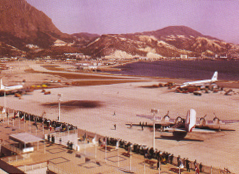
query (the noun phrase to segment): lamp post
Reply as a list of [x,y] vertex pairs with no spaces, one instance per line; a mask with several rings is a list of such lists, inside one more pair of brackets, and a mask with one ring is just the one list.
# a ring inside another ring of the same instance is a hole
[[6,95],[5,86],[4,88],[4,107],[5,117],[7,117],[8,126],[5,128],[9,128],[9,113],[7,113],[6,100]]
[[58,120],[60,123],[60,103],[62,95],[62,94],[59,93],[58,96],[58,105],[59,111]]
[[155,152],[155,113],[156,115],[159,111],[156,109],[151,109],[151,114],[152,112],[154,117],[153,120],[153,148]]
[[[4,118],[6,117],[6,95],[5,86],[4,88],[4,109],[3,107],[4,114]],[[4,119],[3,118],[3,120],[4,123]]]

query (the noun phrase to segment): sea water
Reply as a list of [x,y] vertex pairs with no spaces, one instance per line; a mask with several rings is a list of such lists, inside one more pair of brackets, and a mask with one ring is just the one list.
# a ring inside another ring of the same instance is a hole
[[200,60],[189,61],[185,60],[172,60],[170,61],[163,61],[145,62],[141,61],[134,63],[132,63],[117,67],[122,69],[122,71],[109,72],[116,74],[132,75],[143,76],[149,76],[167,78],[173,78],[194,79],[211,79],[215,71],[218,71],[218,79],[221,80],[235,80],[235,81],[239,80],[239,60],[229,60],[231,61],[222,60],[224,61]]

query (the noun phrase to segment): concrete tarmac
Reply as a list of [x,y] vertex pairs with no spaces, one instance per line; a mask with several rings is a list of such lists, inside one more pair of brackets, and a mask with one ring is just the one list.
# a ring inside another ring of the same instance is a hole
[[[93,86],[70,87],[50,89],[51,95],[44,95],[40,90],[36,90],[30,95],[24,95],[21,100],[13,96],[7,96],[5,100],[7,107],[28,112],[40,116],[45,111],[46,117],[53,120],[57,120],[59,110],[58,107],[58,93],[62,94],[61,102],[81,101],[80,105],[75,107],[61,106],[60,115],[61,122],[66,122],[74,125],[84,130],[98,133],[102,135],[122,139],[133,143],[142,144],[153,147],[153,132],[149,129],[142,130],[136,127],[130,129],[124,124],[129,123],[135,123],[144,122],[153,123],[148,119],[143,119],[136,116],[138,114],[152,115],[151,108],[159,109],[157,116],[163,116],[169,111],[170,117],[175,118],[179,115],[185,118],[187,111],[192,108],[196,110],[198,118],[202,117],[207,114],[206,119],[211,120],[214,118],[214,114],[221,119],[239,119],[238,113],[239,113],[238,105],[239,95],[235,95],[225,96],[223,92],[204,94],[201,96],[196,96],[192,94],[179,94],[165,88],[147,88],[143,87],[159,83],[161,79],[151,79],[150,77],[149,82],[143,82]],[[162,136],[167,137],[171,134],[156,132],[156,148],[159,150],[173,153],[175,157],[179,155],[183,158],[188,158],[192,161],[196,160],[200,163],[222,169],[225,167],[233,172],[237,172],[237,168],[239,165],[239,138],[239,130],[238,123],[227,126],[235,130],[224,132],[188,134],[186,140],[180,141],[172,140],[169,138],[162,138]],[[89,106],[83,104],[89,102],[96,102],[100,105]],[[0,97],[0,105],[4,106],[4,97]],[[117,130],[114,129],[114,124],[117,124]],[[237,93],[239,89],[234,89]]]

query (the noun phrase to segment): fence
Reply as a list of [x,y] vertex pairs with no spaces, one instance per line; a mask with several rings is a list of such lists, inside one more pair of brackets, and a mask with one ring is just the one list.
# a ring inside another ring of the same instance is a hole
[[77,141],[78,139],[78,131],[76,130],[70,130],[66,132],[58,132],[47,134],[45,134],[45,140],[48,140],[48,135],[49,137],[49,141],[53,140],[52,139],[52,135],[54,137],[54,141],[56,141],[53,143],[59,144],[63,144],[61,145],[67,146],[68,141],[72,142],[74,145],[76,147],[78,143]]
[[[225,171],[222,169],[216,168],[211,166],[201,165],[199,163],[200,172],[202,172],[208,174],[218,174],[231,173],[226,171]],[[106,137],[95,133],[94,133],[84,130],[78,129],[78,135],[84,136],[87,137],[93,137],[97,136],[97,139],[101,138],[101,139]],[[113,146],[115,146],[117,141],[120,139],[116,138],[111,138],[107,137],[107,144]],[[172,164],[176,166],[178,165],[178,163],[177,156],[174,156],[172,160]],[[118,146],[121,148],[125,148],[128,152],[128,148],[126,148],[126,146],[128,147],[128,142],[123,140],[120,140],[125,143],[124,144],[123,146]],[[190,161],[189,165],[190,169],[195,170],[194,161]],[[186,164],[185,160],[182,160],[184,166],[186,166]],[[135,152],[133,153],[138,153],[144,155],[144,153],[140,152]],[[156,156],[154,153],[154,160],[156,160]],[[110,143],[111,139],[113,139],[112,143]],[[143,148],[147,147],[145,146],[146,147],[141,147]]]
[[70,173],[63,170],[58,167],[57,168],[54,164],[53,165],[50,161],[47,166],[47,171],[49,171],[59,174],[70,174]]
[[42,162],[44,163],[39,163],[30,165],[18,166],[19,169],[25,172],[34,171],[35,170],[42,169],[46,168],[44,169],[47,170],[47,162]]
[[[199,164],[200,172],[208,174],[223,174],[225,173],[224,170],[217,168],[211,166],[211,167],[205,165],[201,165],[201,168],[200,166]],[[189,166],[189,167],[191,170],[195,170],[195,166],[193,161],[190,161]],[[177,157],[173,157],[173,159],[172,164],[176,166],[178,165],[177,161]],[[182,160],[184,167],[186,166],[186,161],[184,160]]]
[[16,161],[25,160],[27,158],[29,158],[29,156],[16,155],[8,157],[3,157],[0,159],[8,163]]
[[12,144],[6,143],[3,142],[1,145],[1,146],[6,148],[13,152],[15,152],[16,154],[20,154],[23,152],[18,148],[17,147],[10,145]]

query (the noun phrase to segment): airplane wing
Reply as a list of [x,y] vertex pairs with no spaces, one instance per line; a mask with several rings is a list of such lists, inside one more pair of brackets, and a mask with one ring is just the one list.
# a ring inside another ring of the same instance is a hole
[[175,128],[164,128],[164,131],[173,132],[186,132],[186,130],[185,129]]
[[215,130],[207,129],[193,128],[192,131],[193,132],[207,133],[211,133],[216,132]]
[[156,122],[155,124],[157,129],[157,127],[159,127],[163,126],[164,127],[171,127],[175,125],[175,123],[173,122]]
[[[207,133],[213,133],[217,131],[213,130],[205,129],[194,128],[193,127],[192,132]],[[165,128],[164,131],[173,132],[186,132],[186,130],[178,128]]]
[[[155,116],[156,125],[157,124],[172,123],[176,122],[174,121],[176,120],[172,118],[168,118],[170,119],[166,121],[162,121],[163,117],[159,117]],[[153,120],[154,118],[154,116],[152,115],[138,115],[138,114],[135,116],[148,119]],[[161,121],[163,122],[160,122]]]
[[220,120],[214,121],[216,120],[212,121],[214,120],[208,120],[204,122],[206,123],[204,124],[200,124],[200,122],[197,122],[196,127],[197,128],[202,129],[206,129],[220,131],[236,131],[233,129],[229,129],[231,128],[227,126],[230,124],[237,123],[239,122],[239,120]]
[[[138,114],[135,116],[148,119],[153,120],[154,118],[154,116],[152,115],[141,115],[143,114],[139,115]],[[163,117],[159,117],[155,116],[155,121],[163,119],[161,118]]]
[[131,126],[139,126],[143,127],[141,126],[146,127],[153,127],[153,124],[147,124],[143,123],[145,124],[137,123],[139,124],[133,123],[127,123],[124,125]]
[[[235,123],[239,122],[239,120],[221,120],[220,119],[219,124],[228,124]],[[212,123],[213,123],[213,121],[209,122]],[[210,123],[208,123],[208,124],[209,124]]]

